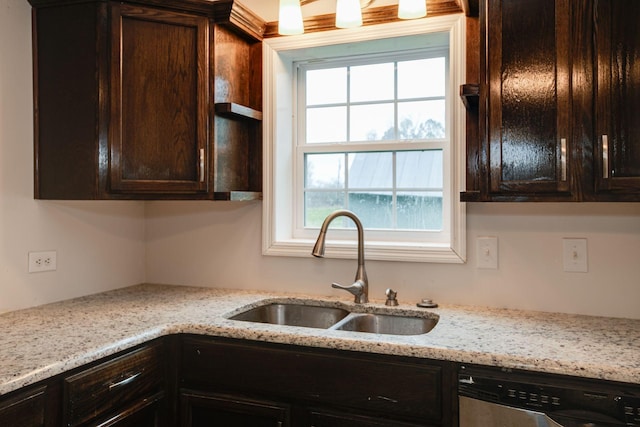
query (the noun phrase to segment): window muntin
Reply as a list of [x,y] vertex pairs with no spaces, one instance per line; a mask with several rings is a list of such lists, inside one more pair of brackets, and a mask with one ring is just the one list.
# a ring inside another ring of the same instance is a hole
[[[398,232],[441,233],[448,225],[445,219],[444,151],[448,149],[447,115],[448,49],[430,49],[365,57],[297,63],[298,137],[296,150],[298,167],[302,172],[303,185],[297,185],[297,235],[301,236],[316,233],[324,218],[335,209],[350,209],[360,217],[366,229],[376,233],[375,239],[386,240],[399,239]],[[344,220],[334,222],[336,228],[353,228],[353,223]]]

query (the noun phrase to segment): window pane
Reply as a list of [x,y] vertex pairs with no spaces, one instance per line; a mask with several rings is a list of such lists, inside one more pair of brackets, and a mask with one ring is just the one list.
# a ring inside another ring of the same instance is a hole
[[323,189],[330,188],[340,189],[344,187],[345,165],[345,154],[340,153],[338,154],[305,154],[305,188],[321,188]]
[[420,139],[432,139],[445,137],[445,100],[438,100],[436,101],[402,102],[398,104],[398,123],[399,139],[405,140]]
[[394,67],[394,63],[387,63],[383,64],[375,64],[359,66],[354,66],[350,68],[350,101],[355,102],[372,101],[389,100],[394,99],[394,88],[395,84]]
[[340,192],[305,191],[305,217],[304,219],[305,227],[320,227],[327,215],[336,210],[345,208],[345,192]]
[[[370,229],[393,229],[393,200],[391,192],[349,192],[349,209],[355,213],[360,219],[364,227]],[[354,224],[349,224],[348,228],[353,228]]]
[[350,141],[374,141],[395,139],[394,120],[394,107],[392,103],[386,103],[384,104],[379,104],[356,106],[351,107],[350,136]]
[[342,142],[346,141],[347,131],[347,126],[346,107],[328,107],[324,108],[311,108],[307,109],[306,136],[306,143],[312,143],[335,142]]
[[435,58],[407,61],[398,62],[398,98],[401,99],[425,97],[445,97],[445,81],[446,77],[445,60],[444,56],[439,58]]
[[396,184],[398,188],[406,189],[410,188],[433,189],[441,189],[443,186],[443,157],[442,150],[426,150],[424,151],[414,151],[398,152],[396,155]]
[[385,189],[391,189],[393,185],[393,152],[374,152],[372,153],[349,153],[349,188],[366,189],[370,188]]
[[399,229],[430,230],[442,230],[442,193],[432,192],[399,192],[397,195],[397,220]]
[[346,103],[347,87],[347,67],[326,69],[314,70],[310,70],[306,72],[306,99],[307,105],[318,105],[325,104]]

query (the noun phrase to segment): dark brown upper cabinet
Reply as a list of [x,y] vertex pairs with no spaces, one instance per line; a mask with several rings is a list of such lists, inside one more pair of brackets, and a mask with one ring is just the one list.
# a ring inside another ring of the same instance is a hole
[[477,168],[481,175],[478,181],[479,188],[468,191],[464,196],[469,200],[519,200],[523,199],[550,200],[570,200],[574,198],[571,182],[571,165],[568,159],[573,144],[570,133],[570,43],[569,39],[570,23],[569,0],[488,0],[481,3],[480,21],[481,51],[487,54],[480,56],[480,82],[479,122],[481,140]]
[[47,199],[248,199],[261,197],[261,144],[261,40],[264,22],[232,0],[179,2],[175,1],[104,2],[100,1],[77,2],[66,0],[30,0],[34,10],[35,198]]
[[[640,124],[632,119],[640,106],[640,63],[633,63],[640,54],[640,39],[633,30],[640,17],[640,7],[631,0],[484,0],[480,2],[479,61],[479,98],[477,111],[470,111],[470,117],[478,116],[477,132],[472,128],[467,139],[467,191],[460,196],[466,201],[640,201]],[[463,89],[463,95],[470,93],[470,86]]]
[[595,2],[594,20],[595,24],[596,86],[596,127],[594,143],[594,154],[595,198],[603,200],[640,200],[640,33],[637,26],[640,21],[640,2],[632,0],[599,0]]
[[109,148],[110,190],[114,192],[194,193],[207,191],[207,160],[209,149],[207,142],[207,104],[209,81],[209,23],[207,17],[159,10],[152,8],[116,3],[111,4],[111,51]]

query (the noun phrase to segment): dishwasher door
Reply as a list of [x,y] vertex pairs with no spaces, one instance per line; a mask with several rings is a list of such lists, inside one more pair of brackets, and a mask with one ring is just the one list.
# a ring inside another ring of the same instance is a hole
[[564,427],[551,419],[543,413],[517,408],[480,400],[464,396],[459,396],[459,427]]

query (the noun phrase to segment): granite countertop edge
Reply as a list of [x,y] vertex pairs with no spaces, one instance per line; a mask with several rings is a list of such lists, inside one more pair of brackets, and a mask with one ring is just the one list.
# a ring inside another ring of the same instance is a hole
[[433,359],[640,384],[640,320],[461,306],[447,306],[424,310],[407,303],[390,309],[397,312],[440,317],[437,325],[430,333],[414,336],[394,336],[274,325],[228,320],[230,315],[268,301],[306,303],[313,301],[363,312],[389,310],[380,300],[363,307],[341,298],[213,288],[144,284],[7,313],[0,315],[0,395],[57,375],[162,336],[174,334],[197,334],[277,343]]

